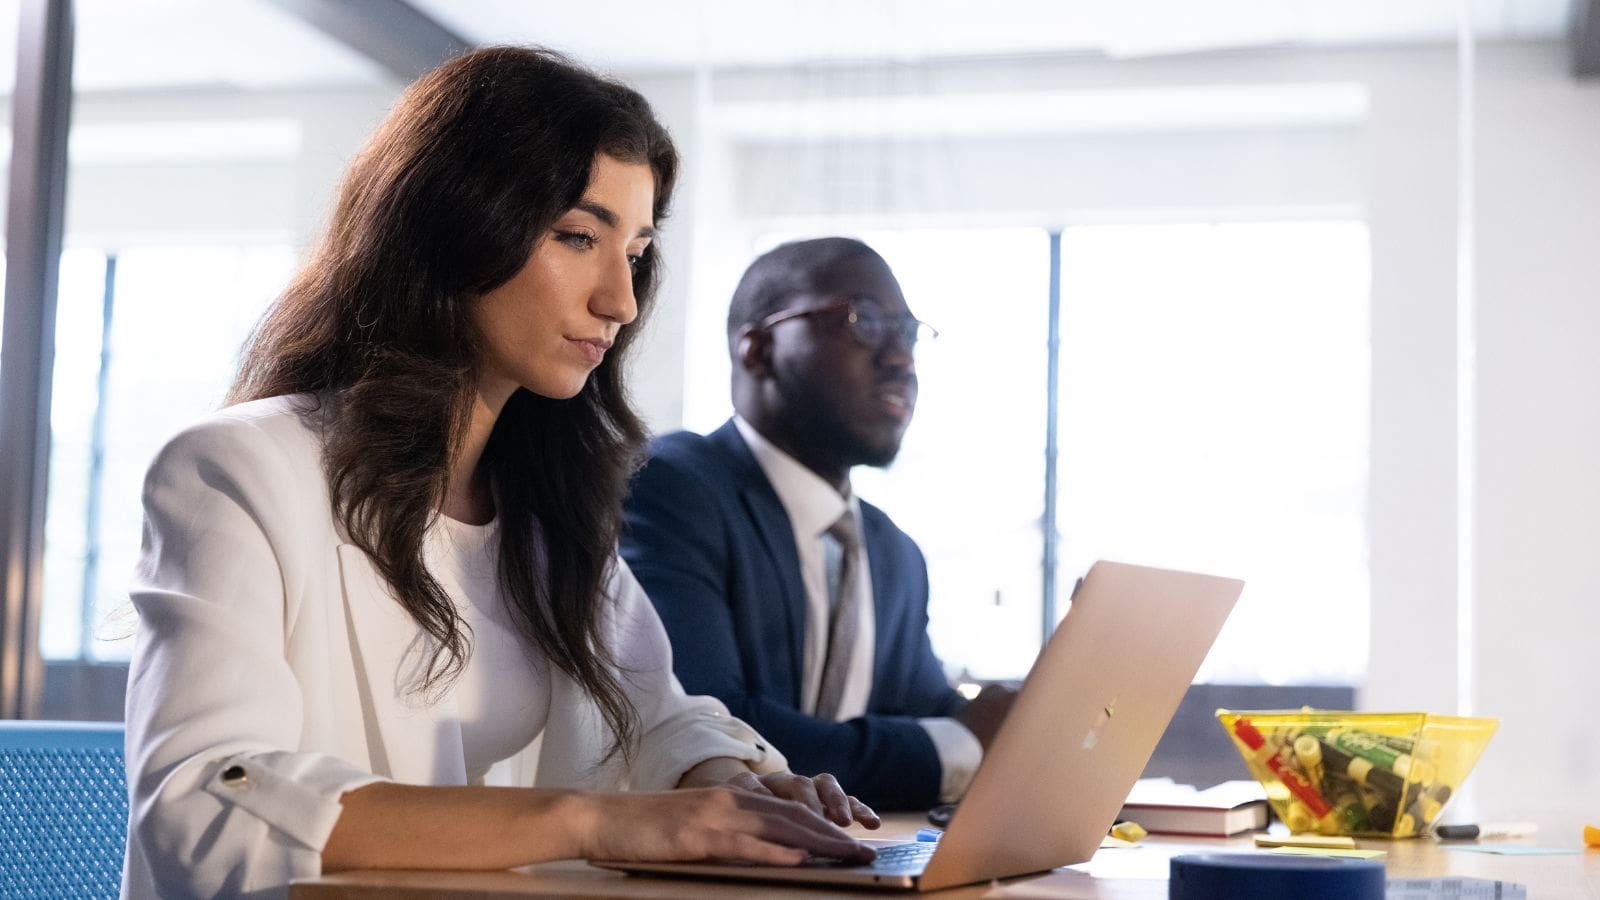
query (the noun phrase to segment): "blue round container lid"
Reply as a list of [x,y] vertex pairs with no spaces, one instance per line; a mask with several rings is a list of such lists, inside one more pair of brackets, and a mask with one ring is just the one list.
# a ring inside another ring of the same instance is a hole
[[1208,853],[1174,856],[1170,862],[1169,900],[1280,900],[1293,897],[1297,900],[1385,900],[1385,868],[1375,860],[1295,855]]

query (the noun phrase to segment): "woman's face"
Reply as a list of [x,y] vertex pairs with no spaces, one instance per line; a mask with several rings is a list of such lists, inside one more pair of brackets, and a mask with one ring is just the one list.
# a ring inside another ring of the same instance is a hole
[[656,234],[653,225],[654,177],[647,164],[624,163],[604,154],[597,156],[590,181],[578,205],[562,214],[537,242],[527,263],[507,282],[481,296],[472,312],[482,348],[479,393],[497,408],[519,387],[549,398],[564,399],[577,395],[622,328],[638,315],[633,289],[634,267]]

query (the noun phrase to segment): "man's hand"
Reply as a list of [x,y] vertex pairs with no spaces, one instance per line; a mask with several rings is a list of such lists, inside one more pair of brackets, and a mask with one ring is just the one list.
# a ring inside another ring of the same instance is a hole
[[1017,693],[1015,689],[999,684],[989,684],[982,689],[978,696],[971,700],[953,717],[973,733],[987,752],[996,734],[1009,711]]

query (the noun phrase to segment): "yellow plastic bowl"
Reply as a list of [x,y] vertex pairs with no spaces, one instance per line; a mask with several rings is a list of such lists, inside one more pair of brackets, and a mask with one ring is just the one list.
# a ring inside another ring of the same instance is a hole
[[1220,708],[1215,714],[1254,777],[1262,784],[1277,815],[1293,832],[1399,838],[1427,834],[1473,767],[1498,726],[1498,719],[1413,713],[1368,713],[1305,709],[1296,711],[1235,712]]

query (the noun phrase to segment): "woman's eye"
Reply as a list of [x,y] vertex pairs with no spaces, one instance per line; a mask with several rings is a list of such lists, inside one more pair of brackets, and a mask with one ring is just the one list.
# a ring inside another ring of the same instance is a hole
[[639,254],[640,255],[629,255],[628,260],[631,270],[637,272],[642,263],[643,255]]
[[596,237],[582,232],[557,232],[557,239],[573,248],[583,250],[591,249],[596,244]]

